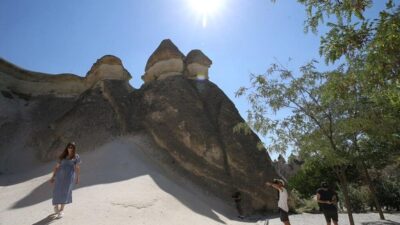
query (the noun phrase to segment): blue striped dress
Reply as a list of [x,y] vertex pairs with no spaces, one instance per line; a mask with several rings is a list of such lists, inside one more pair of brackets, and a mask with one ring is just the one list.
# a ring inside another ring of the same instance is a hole
[[75,177],[75,165],[82,163],[78,154],[76,154],[74,159],[68,160],[70,159],[65,159],[61,160],[59,169],[57,170],[55,178],[55,185],[53,191],[53,197],[52,201],[53,205],[60,204],[67,204],[72,203],[72,191],[74,183]]

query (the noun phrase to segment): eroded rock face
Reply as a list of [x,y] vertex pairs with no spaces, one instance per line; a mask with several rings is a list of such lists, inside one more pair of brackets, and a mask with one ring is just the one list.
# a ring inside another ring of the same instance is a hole
[[131,76],[128,71],[124,68],[120,59],[111,55],[107,55],[97,60],[85,77],[81,77],[73,74],[62,74],[54,75],[29,71],[18,67],[0,58],[0,87],[7,87],[7,90],[19,94],[30,96],[41,96],[48,95],[62,97],[75,97],[80,95],[93,86],[99,81],[106,80],[120,80],[128,82],[131,78]]
[[247,135],[233,133],[233,127],[239,122],[244,122],[234,105],[216,85],[206,80],[192,80],[181,77],[172,77],[167,79],[150,83],[142,87],[143,101],[142,105],[145,109],[144,126],[158,144],[165,149],[173,156],[177,163],[187,170],[199,182],[229,201],[232,193],[240,191],[243,196],[244,209],[248,212],[260,211],[275,208],[276,203],[274,199],[277,194],[265,188],[264,184],[266,180],[277,176],[267,153],[257,149],[258,138],[255,134]]
[[92,86],[101,80],[119,80],[128,81],[132,78],[128,71],[124,68],[120,59],[114,56],[110,55],[106,55],[96,61],[90,70],[87,74],[86,79],[87,86]]
[[205,79],[209,79],[208,74],[208,70],[212,63],[212,61],[200,50],[193,50],[191,51],[190,51],[185,59],[185,63],[186,67],[185,74],[186,77],[192,79],[198,79],[200,80]]
[[[115,137],[143,132],[151,136],[163,152],[168,154],[172,159],[169,163],[182,169],[182,174],[209,191],[219,196],[229,204],[233,204],[231,196],[234,192],[241,191],[244,211],[249,214],[259,211],[276,209],[276,193],[264,187],[265,182],[278,176],[267,153],[257,149],[258,138],[254,133],[247,135],[234,133],[233,128],[236,124],[243,121],[234,105],[224,93],[214,84],[208,80],[188,79],[192,76],[171,76],[145,83],[140,89],[133,89],[128,82],[130,76],[118,58],[109,55],[97,60],[85,79],[74,75],[63,75],[43,76],[38,73],[30,72],[28,82],[35,81],[39,85],[26,87],[16,84],[12,86],[0,79],[0,103],[7,105],[7,110],[0,109],[0,173],[7,173],[11,167],[21,160],[21,156],[15,156],[15,152],[30,152],[43,161],[54,160],[68,141],[75,141],[81,151],[91,151]],[[86,88],[69,96],[35,89],[43,82],[63,86],[64,79],[91,83]],[[0,66],[0,73],[5,76],[25,81],[26,71],[4,62]],[[185,59],[189,65],[197,63],[208,68],[212,61],[195,51]],[[171,55],[162,50],[160,54],[148,62],[147,71],[157,71],[150,69]],[[183,60],[182,54],[177,54],[179,60]],[[189,73],[197,73],[190,69]]]
[[142,77],[145,83],[151,82],[151,81],[164,79],[169,77],[174,76],[184,75],[186,78],[202,80],[209,79],[208,72],[212,62],[201,50],[191,50],[186,57],[182,53],[172,42],[171,40],[167,39],[162,41],[157,49],[153,53],[148,60],[145,69],[145,73]]
[[56,76],[48,74],[34,72],[23,69],[16,66],[0,58],[0,86],[4,87],[9,91],[29,96],[50,95],[55,95],[65,97],[69,97],[76,96],[82,93],[87,88],[85,84],[84,78],[71,74],[60,74]]
[[182,52],[175,46],[171,40],[167,39],[162,41],[158,47],[152,54],[148,60],[145,69],[145,74],[141,77],[145,82],[149,82],[155,80],[164,79],[170,76],[182,75],[184,70],[184,56]]

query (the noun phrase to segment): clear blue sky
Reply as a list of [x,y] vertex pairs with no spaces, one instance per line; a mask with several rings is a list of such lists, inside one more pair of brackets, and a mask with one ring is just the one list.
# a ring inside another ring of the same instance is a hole
[[[133,77],[131,84],[137,88],[143,83],[140,77],[144,72],[144,68],[148,58],[163,39],[170,38],[185,55],[192,49],[200,49],[214,61],[210,71],[210,80],[217,84],[234,102],[245,119],[248,106],[244,98],[238,99],[234,97],[234,93],[239,87],[249,83],[249,73],[264,73],[269,64],[276,62],[275,58],[284,63],[289,57],[293,59],[290,64],[290,68],[297,68],[313,58],[318,59],[319,36],[310,33],[306,35],[303,31],[303,22],[305,18],[305,8],[293,0],[279,0],[274,4],[269,0],[225,0],[220,8],[208,17],[207,26],[203,28],[201,15],[192,7],[189,0],[120,0],[112,1],[90,0],[71,0],[67,1],[47,0],[0,0],[0,57],[26,69],[48,73],[62,73],[66,72],[84,76],[96,60],[107,53],[121,58],[125,67]],[[377,14],[377,10],[373,9],[368,14],[374,18]],[[379,6],[375,9],[382,9],[384,1],[376,1]]]

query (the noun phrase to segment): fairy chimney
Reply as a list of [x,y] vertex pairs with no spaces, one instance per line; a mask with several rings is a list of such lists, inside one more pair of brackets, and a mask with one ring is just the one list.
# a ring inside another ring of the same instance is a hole
[[119,58],[112,55],[105,55],[96,61],[91,68],[87,73],[86,78],[86,85],[91,86],[100,80],[124,80],[128,81],[132,78],[131,77],[130,73],[124,68],[122,62]]
[[152,54],[148,60],[145,69],[145,73],[142,77],[145,83],[154,80],[160,79],[164,79],[170,76],[182,75],[184,70],[184,56],[182,52],[176,47],[170,39],[164,39],[158,47]]
[[185,75],[187,78],[194,79],[208,79],[208,70],[212,63],[212,61],[200,50],[195,49],[197,50],[194,50],[190,51],[185,59],[186,68],[185,71]]

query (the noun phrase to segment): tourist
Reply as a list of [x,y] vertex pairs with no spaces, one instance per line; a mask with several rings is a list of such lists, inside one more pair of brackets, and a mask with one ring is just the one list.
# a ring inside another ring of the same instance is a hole
[[274,179],[273,182],[274,183],[266,182],[266,185],[275,188],[279,193],[278,208],[280,215],[280,220],[286,225],[290,225],[289,217],[288,214],[289,210],[288,203],[288,193],[284,186],[285,184],[283,180],[279,179]]
[[320,187],[317,191],[317,201],[319,205],[320,209],[323,213],[325,217],[327,224],[328,225],[330,225],[332,220],[334,225],[338,225],[338,218],[337,199],[338,201],[337,193],[330,189],[326,181],[321,183],[321,189]]
[[54,211],[55,215],[60,218],[63,216],[63,212],[65,204],[72,203],[72,189],[74,185],[79,183],[79,177],[80,165],[81,161],[79,156],[76,152],[76,147],[74,143],[68,143],[66,147],[60,156],[59,155],[58,161],[53,171],[53,174],[50,181],[53,185],[54,182],[53,197],[52,202],[54,207]]

